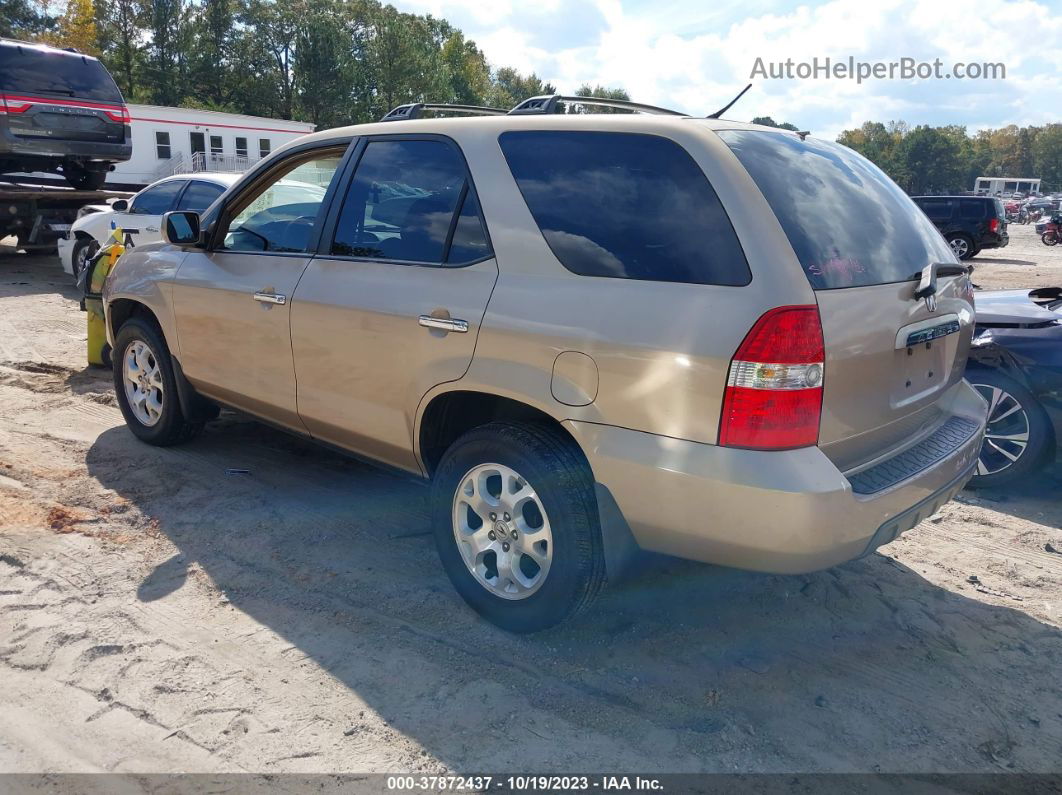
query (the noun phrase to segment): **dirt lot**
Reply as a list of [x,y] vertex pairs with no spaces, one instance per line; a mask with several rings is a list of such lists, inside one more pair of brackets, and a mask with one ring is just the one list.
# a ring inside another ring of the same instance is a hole
[[[1062,553],[1062,469],[1008,492],[970,492],[878,554],[831,571],[800,577],[763,576],[664,559],[609,591],[592,612],[562,629],[527,637],[511,637],[478,620],[456,597],[438,566],[427,530],[425,488],[228,414],[187,447],[159,450],[136,442],[123,426],[107,373],[84,367],[85,318],[54,258],[0,253],[0,672],[0,770],[9,771],[659,771],[1052,771],[1062,755]],[[1062,247],[1047,250],[1026,227],[1012,227],[1015,243],[1000,256],[977,258],[976,283],[989,287],[1062,284]]]

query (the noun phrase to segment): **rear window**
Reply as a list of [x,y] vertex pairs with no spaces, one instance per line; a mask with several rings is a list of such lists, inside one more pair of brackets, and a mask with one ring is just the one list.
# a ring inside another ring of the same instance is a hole
[[27,46],[0,46],[0,91],[15,93],[84,99],[105,102],[122,103],[122,97],[114,81],[103,65],[94,58],[72,54],[63,54]]
[[752,280],[747,262],[730,221],[708,180],[687,152],[673,141],[657,136],[609,132],[520,131],[501,134],[500,143],[510,169],[535,220],[556,258],[569,270],[580,275],[656,281],[741,286]]
[[960,217],[967,220],[981,220],[985,218],[988,213],[989,207],[989,203],[984,201],[961,199],[959,201]]
[[781,225],[814,289],[857,287],[910,280],[928,264],[955,261],[953,253],[928,218],[900,188],[871,162],[842,145],[781,133],[727,129],[718,133],[754,179]]

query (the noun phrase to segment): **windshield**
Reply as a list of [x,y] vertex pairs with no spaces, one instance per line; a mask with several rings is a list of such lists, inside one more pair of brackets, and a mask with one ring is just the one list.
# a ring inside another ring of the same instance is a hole
[[123,100],[118,88],[104,66],[96,59],[77,55],[52,52],[28,46],[0,46],[0,90],[8,93],[83,99],[120,104]]
[[742,130],[725,130],[718,133],[753,178],[780,222],[813,288],[830,289],[872,285],[910,280],[931,263],[957,263],[951,250],[932,223],[913,201],[874,164],[843,145],[812,139],[803,140],[792,134]]

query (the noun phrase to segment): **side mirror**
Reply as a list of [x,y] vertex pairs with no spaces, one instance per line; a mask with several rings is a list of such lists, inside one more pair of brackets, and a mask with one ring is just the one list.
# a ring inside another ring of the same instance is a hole
[[127,211],[129,205],[127,200],[123,199],[115,199],[110,203],[111,209],[117,212],[123,212]]
[[163,239],[168,243],[179,246],[189,246],[197,244],[200,239],[200,221],[198,213],[189,211],[171,211],[163,215],[162,223]]

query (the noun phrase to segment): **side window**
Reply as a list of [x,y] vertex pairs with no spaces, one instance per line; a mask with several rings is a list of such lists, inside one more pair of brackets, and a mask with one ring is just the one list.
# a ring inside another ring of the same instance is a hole
[[211,205],[215,199],[224,192],[224,188],[219,185],[196,180],[191,182],[179,201],[176,210],[188,210],[196,212],[201,212]]
[[983,201],[971,200],[959,200],[960,217],[966,220],[980,220],[986,217],[987,203]]
[[270,139],[262,138],[259,141],[259,156],[262,160],[269,155],[271,151],[271,144]]
[[689,154],[675,142],[659,136],[608,132],[523,131],[502,133],[500,143],[509,167],[535,220],[556,258],[569,270],[579,275],[672,282],[743,286],[752,279],[747,262],[731,223],[712,186]]
[[170,180],[144,190],[135,197],[130,208],[129,212],[133,214],[154,215],[160,215],[170,210],[173,203],[181,189],[186,185],[186,180]]
[[248,139],[245,137],[235,137],[235,153],[238,158],[248,158]]
[[465,263],[488,257],[491,253],[490,247],[485,237],[478,201],[474,192],[469,190],[466,194],[457,220],[446,260],[448,264]]
[[211,155],[215,157],[220,157],[224,152],[222,136],[214,135],[210,135],[210,145]]
[[171,144],[169,132],[157,131],[155,133],[157,159],[171,159]]
[[945,221],[951,218],[952,207],[948,200],[944,199],[918,199],[917,204],[932,221]]
[[[450,144],[436,140],[399,140],[373,140],[366,147],[345,197],[330,252],[337,255],[436,264],[463,264],[482,257],[489,253],[479,216],[479,209],[471,188],[466,191],[466,172],[462,158]],[[455,218],[459,203],[467,192],[460,218]],[[454,244],[448,253],[447,247],[452,238]],[[461,228],[459,236],[455,224]]]
[[266,181],[237,198],[235,206],[236,215],[223,228],[223,249],[228,251],[297,253],[308,251],[313,230],[329,184],[333,179],[346,147],[321,151],[289,160],[281,170]]

